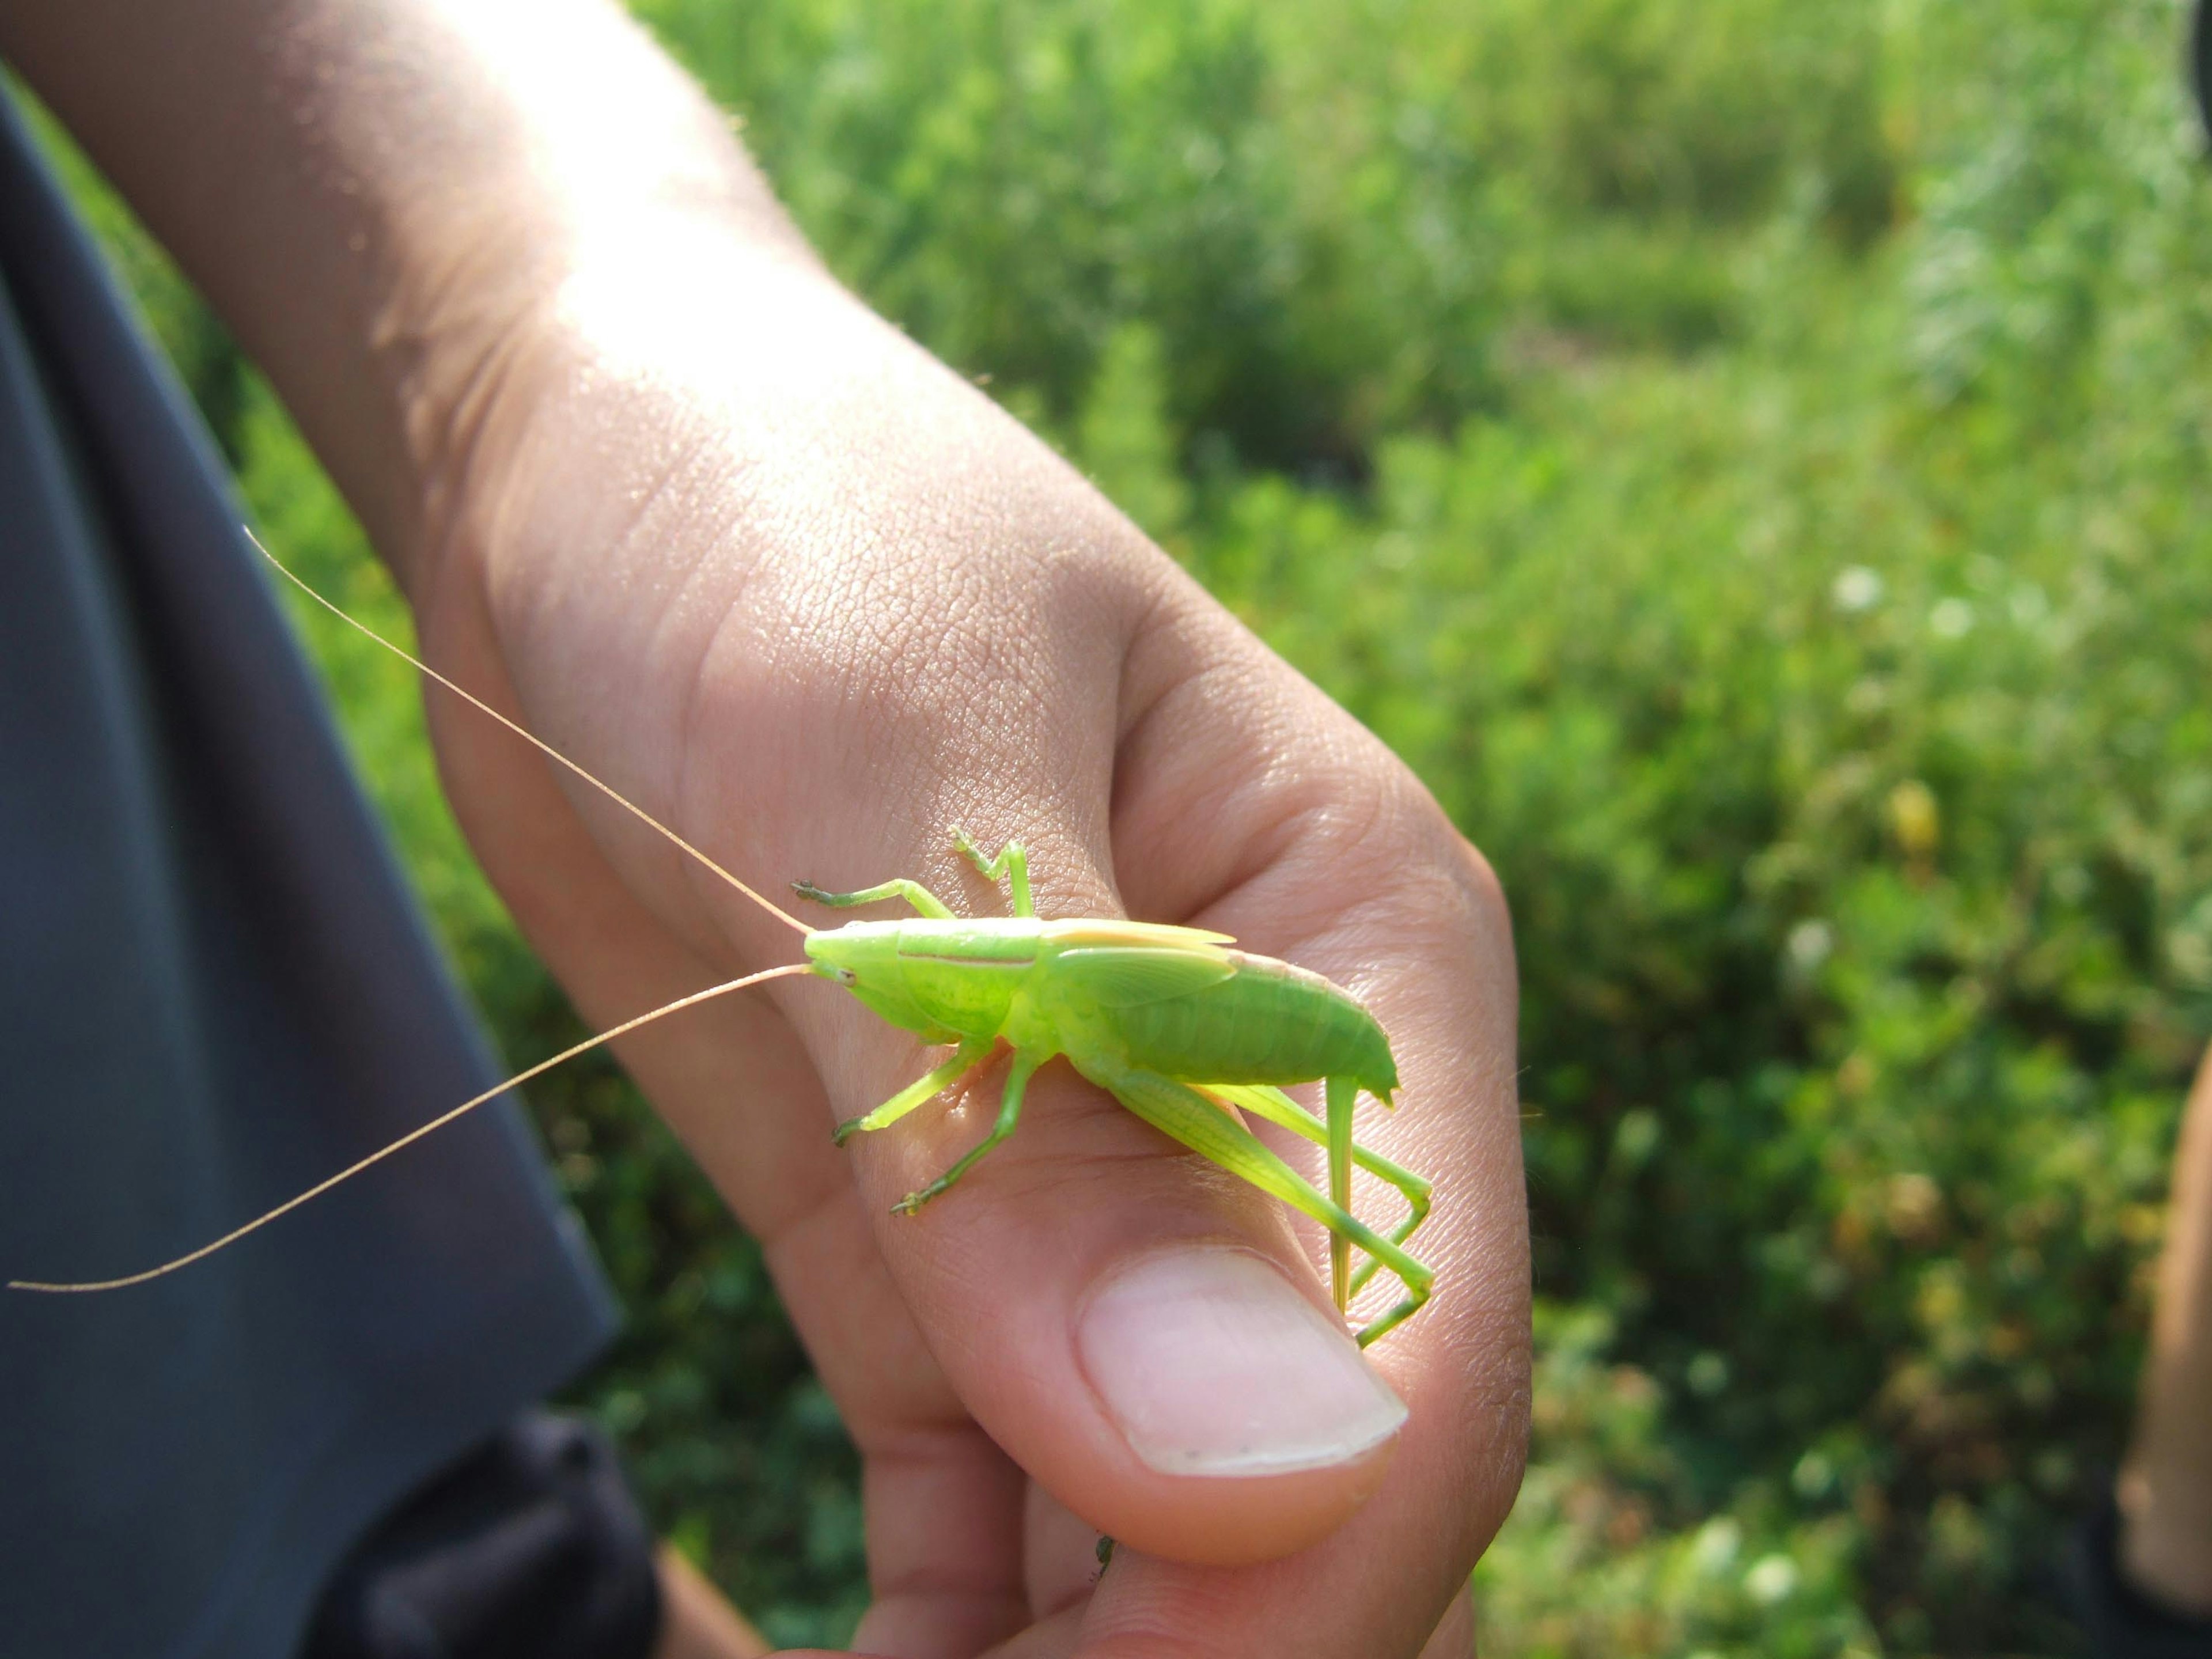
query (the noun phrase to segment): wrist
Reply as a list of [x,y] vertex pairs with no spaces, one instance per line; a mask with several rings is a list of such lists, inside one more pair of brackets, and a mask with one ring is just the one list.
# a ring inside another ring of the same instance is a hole
[[860,308],[816,265],[802,243],[760,245],[713,213],[643,207],[572,228],[557,270],[538,272],[528,291],[498,294],[486,283],[466,310],[441,314],[437,295],[420,306],[424,365],[404,390],[404,418],[413,441],[422,509],[422,532],[404,579],[418,605],[429,600],[456,567],[481,577],[489,568],[572,557],[601,560],[652,526],[661,535],[672,514],[690,531],[703,521],[736,522],[738,480],[773,466],[804,422],[802,379],[787,372],[792,359]]
[[[504,527],[519,494],[576,464],[630,463],[653,453],[665,459],[702,410],[680,385],[694,360],[732,357],[732,342],[747,323],[769,323],[770,307],[747,300],[773,273],[791,287],[830,291],[848,306],[710,107],[670,70],[660,99],[684,113],[590,155],[579,149],[578,124],[541,119],[523,96],[501,112],[516,131],[496,154],[474,158],[463,180],[420,191],[394,218],[374,344],[410,460],[414,520],[388,553],[410,592],[429,586],[417,565],[442,562],[469,530]],[[605,96],[626,110],[644,101],[647,88],[633,84]]]

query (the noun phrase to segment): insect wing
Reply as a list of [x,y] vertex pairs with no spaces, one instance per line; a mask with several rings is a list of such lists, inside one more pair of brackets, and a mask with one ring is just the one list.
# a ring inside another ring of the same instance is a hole
[[1166,1000],[1202,990],[1233,977],[1237,969],[1231,959],[1213,950],[1103,946],[1080,948],[1060,953],[1054,964],[1055,976],[1101,1007],[1127,1008]]
[[1234,945],[1235,936],[1199,928],[1109,918],[1082,918],[1048,921],[1039,926],[1039,936],[1048,943],[1062,950],[1091,946],[1147,947],[1177,951]]

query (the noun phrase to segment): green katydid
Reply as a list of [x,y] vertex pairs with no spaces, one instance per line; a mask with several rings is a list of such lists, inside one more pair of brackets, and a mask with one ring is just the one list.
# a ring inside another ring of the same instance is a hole
[[[1320,1222],[1332,1235],[1332,1285],[1340,1310],[1384,1266],[1404,1286],[1404,1297],[1357,1333],[1363,1346],[1396,1325],[1428,1299],[1434,1275],[1403,1247],[1429,1211],[1430,1182],[1352,1140],[1354,1100],[1363,1089],[1388,1106],[1399,1079],[1382,1027],[1351,995],[1313,972],[1233,949],[1231,937],[1201,929],[1109,919],[1042,920],[1035,915],[1024,848],[1011,842],[992,858],[957,830],[954,842],[987,878],[1009,884],[1012,917],[962,920],[919,882],[902,878],[842,895],[799,882],[801,897],[836,908],[900,899],[918,914],[912,919],[810,929],[600,780],[400,647],[351,617],[262,549],[270,563],[319,604],[534,745],[802,935],[807,961],[756,973],[690,994],[590,1038],[459,1106],[259,1217],[175,1260],[122,1279],[71,1284],[12,1280],[11,1290],[93,1291],[144,1282],[205,1258],[517,1085],[671,1012],[774,978],[811,973],[838,981],[880,1017],[931,1043],[954,1045],[952,1056],[876,1109],[837,1127],[836,1140],[886,1127],[988,1062],[1002,1046],[1012,1052],[996,1122],[981,1142],[896,1207],[908,1215],[946,1192],[1014,1130],[1029,1079],[1057,1055],[1146,1121],[1229,1171]],[[1330,1190],[1319,1191],[1244,1127],[1242,1111],[1326,1146]],[[1395,1187],[1408,1202],[1406,1218],[1386,1237],[1351,1212],[1349,1191],[1355,1166]],[[1318,1117],[1283,1092],[1282,1085],[1322,1079],[1326,1115]],[[1349,1267],[1354,1245],[1369,1258],[1355,1273]]]

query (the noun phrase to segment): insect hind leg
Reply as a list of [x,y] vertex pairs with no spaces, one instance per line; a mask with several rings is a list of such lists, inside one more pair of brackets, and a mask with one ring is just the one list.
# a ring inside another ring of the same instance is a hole
[[1365,1347],[1419,1309],[1431,1297],[1434,1271],[1314,1188],[1211,1099],[1188,1085],[1099,1055],[1070,1055],[1084,1075],[1109,1091],[1134,1114],[1229,1172],[1307,1214],[1389,1267],[1407,1291],[1401,1301],[1356,1333],[1359,1345]]
[[[1280,1089],[1265,1085],[1206,1084],[1197,1085],[1201,1092],[1326,1146],[1328,1126]],[[1352,1164],[1389,1183],[1406,1199],[1409,1212],[1398,1227],[1387,1235],[1391,1243],[1403,1247],[1430,1213],[1432,1187],[1429,1180],[1354,1142],[1351,1149]],[[1346,1290],[1347,1297],[1358,1295],[1383,1263],[1371,1255],[1352,1277]]]
[[[1352,1127],[1358,1088],[1352,1077],[1328,1076],[1324,1082],[1327,1113],[1327,1160],[1331,1202],[1349,1212],[1351,1201]],[[1349,1306],[1349,1239],[1340,1233],[1331,1233],[1332,1285],[1340,1314]]]

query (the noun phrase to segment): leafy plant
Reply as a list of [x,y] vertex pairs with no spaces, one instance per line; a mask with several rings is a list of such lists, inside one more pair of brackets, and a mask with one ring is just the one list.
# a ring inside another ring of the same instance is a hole
[[[1519,1510],[1479,1572],[1486,1651],[1528,1655],[2069,1652],[2047,1567],[2125,1426],[2181,1088],[2212,1013],[2212,213],[2166,0],[2020,0],[1980,7],[1693,0],[636,0],[636,10],[735,112],[811,236],[871,300],[1041,426],[1254,626],[1405,754],[1500,869],[1516,914],[1539,1293],[1535,1457]],[[623,1083],[586,1067],[537,1094],[550,1148],[634,1311],[630,1334],[583,1394],[623,1435],[653,1512],[786,1640],[836,1638],[863,1597],[852,1463],[747,1246]],[[564,1041],[569,1018],[468,862],[434,793],[407,684],[307,618],[357,747],[479,1000],[519,1060]],[[372,615],[395,609],[283,416],[126,219],[81,174],[81,187],[285,550]]]

